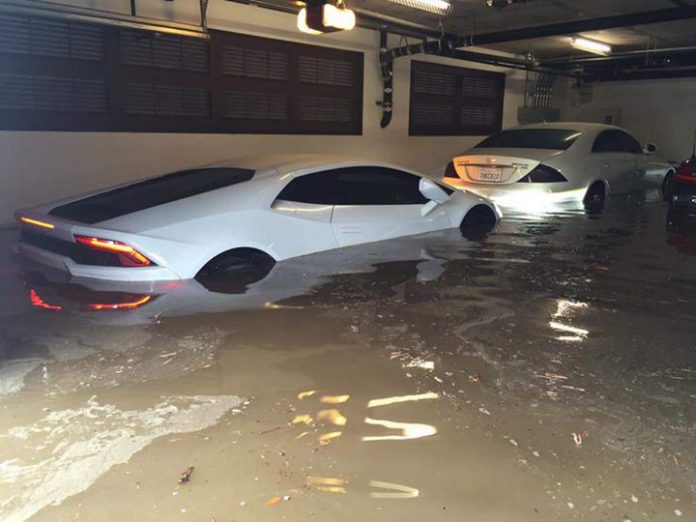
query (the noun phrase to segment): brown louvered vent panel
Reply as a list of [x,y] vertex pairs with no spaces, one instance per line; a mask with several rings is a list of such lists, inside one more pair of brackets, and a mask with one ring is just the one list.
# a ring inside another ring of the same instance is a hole
[[208,63],[208,44],[205,40],[169,35],[154,35],[145,31],[123,30],[121,34],[120,47],[123,64],[150,67],[179,71],[207,73],[209,68]]
[[300,121],[313,122],[350,122],[352,118],[351,104],[349,99],[342,98],[311,96],[300,96],[298,100],[298,109]]
[[263,121],[268,120],[289,120],[289,100],[287,95],[282,93],[247,92],[239,91],[225,90],[223,116],[226,118],[259,120]]
[[26,75],[13,75],[1,74],[0,79],[0,109],[25,110],[63,112],[83,112],[102,113],[108,111],[108,101],[105,83],[101,80],[54,77]]
[[226,46],[222,48],[221,63],[221,70],[222,74],[248,78],[252,78],[278,80],[288,80],[288,64],[289,58],[287,53],[269,50],[237,47],[235,46]]
[[429,125],[437,124],[442,125],[450,125],[454,122],[455,110],[450,106],[434,104],[427,104],[424,103],[416,105],[413,117],[418,124]]
[[157,33],[140,29],[85,23],[54,17],[0,13],[0,130],[155,132],[266,133],[277,134],[362,134],[363,54],[348,51],[213,30],[208,31],[208,38]]
[[53,19],[5,14],[0,14],[0,52],[11,53],[19,53],[43,57],[51,57],[82,60],[102,61],[104,57],[104,36],[103,29],[96,26]]
[[306,83],[319,84],[351,87],[354,82],[354,67],[352,63],[347,61],[326,59],[311,56],[299,55],[299,81]]
[[456,76],[447,73],[432,71],[427,71],[415,70],[413,77],[413,82],[411,87],[415,93],[438,95],[454,96],[456,87],[457,80]]
[[496,78],[491,78],[463,77],[461,80],[461,88],[462,96],[480,98],[495,98],[499,96],[500,81]]
[[28,17],[17,16],[8,14],[0,13],[0,47],[0,52],[13,53],[31,53],[29,21]]
[[493,125],[495,123],[496,115],[496,111],[490,107],[462,107],[460,110],[460,124],[466,126],[485,127]]
[[487,135],[499,131],[502,126],[502,114],[505,86],[505,75],[500,73],[440,65],[432,63],[413,61],[411,65],[411,85],[409,131],[409,135]]
[[191,87],[181,87],[166,85],[157,85],[141,83],[128,83],[126,87],[126,97],[124,110],[125,114],[138,115],[163,116],[195,117],[210,118],[210,94],[206,89]]

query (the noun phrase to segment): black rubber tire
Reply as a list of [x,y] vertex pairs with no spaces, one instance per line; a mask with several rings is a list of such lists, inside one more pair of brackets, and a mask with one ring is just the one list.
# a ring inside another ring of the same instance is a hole
[[491,208],[486,205],[476,205],[465,215],[460,225],[460,231],[465,238],[477,241],[484,240],[487,236],[495,227],[497,223],[497,217]]
[[602,209],[606,201],[606,188],[603,182],[599,181],[595,181],[588,189],[584,197],[583,201],[585,208],[589,211],[597,211]]
[[668,171],[665,176],[661,188],[663,199],[666,203],[671,201],[672,188],[673,178],[676,172],[672,171]]
[[195,278],[210,291],[229,294],[245,293],[249,286],[265,278],[269,273],[275,264],[275,260],[267,254],[258,250],[247,248],[241,248],[225,252],[210,260],[199,272]]

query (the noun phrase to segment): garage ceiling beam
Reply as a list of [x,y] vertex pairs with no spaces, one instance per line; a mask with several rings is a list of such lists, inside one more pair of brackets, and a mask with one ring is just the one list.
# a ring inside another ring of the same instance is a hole
[[390,51],[391,58],[396,58],[422,52],[431,53],[446,47],[452,49],[473,46],[489,45],[516,41],[577,34],[578,33],[637,26],[696,18],[696,6],[678,7],[597,18],[558,23],[541,26],[536,26],[467,36],[447,35],[438,40],[428,42],[425,46],[417,44],[395,48]]

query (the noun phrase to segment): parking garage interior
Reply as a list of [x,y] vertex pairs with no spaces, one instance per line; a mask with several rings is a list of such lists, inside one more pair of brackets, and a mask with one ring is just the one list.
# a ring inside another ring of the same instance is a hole
[[[696,520],[696,329],[692,318],[696,277],[696,73],[696,3],[692,0],[238,0],[0,0],[0,519],[8,522],[82,520],[317,521],[651,521]],[[614,159],[592,164],[598,145],[583,141],[591,132],[621,132],[635,143],[631,171],[603,180]],[[565,145],[545,145],[539,133],[524,147],[546,151],[524,154],[522,145],[485,149],[485,138],[520,126],[539,131],[562,129]],[[343,207],[387,225],[360,240],[350,223],[330,226]],[[216,245],[252,230],[259,240],[227,252],[204,248],[201,237],[213,237]],[[469,230],[456,205],[488,210],[494,222]],[[307,211],[312,229],[257,218],[255,207],[288,220]],[[500,162],[511,161],[520,180],[500,198],[495,185],[507,176]],[[141,246],[186,218],[186,222],[161,251]],[[575,183],[572,200],[555,197],[547,187]],[[193,277],[179,275],[177,263],[198,256]],[[418,182],[396,194],[405,173]],[[322,222],[333,247],[319,246]],[[406,219],[431,223],[411,232]],[[310,191],[296,181],[324,180]],[[413,206],[414,218],[389,206]],[[186,202],[198,202],[190,218]]]

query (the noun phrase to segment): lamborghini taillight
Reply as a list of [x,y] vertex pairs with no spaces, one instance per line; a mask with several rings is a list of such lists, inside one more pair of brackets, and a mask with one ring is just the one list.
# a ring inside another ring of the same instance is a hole
[[149,266],[153,264],[147,257],[128,244],[113,240],[89,236],[75,235],[74,238],[76,243],[87,247],[92,250],[109,253],[116,255],[121,266],[128,267],[140,267]]

